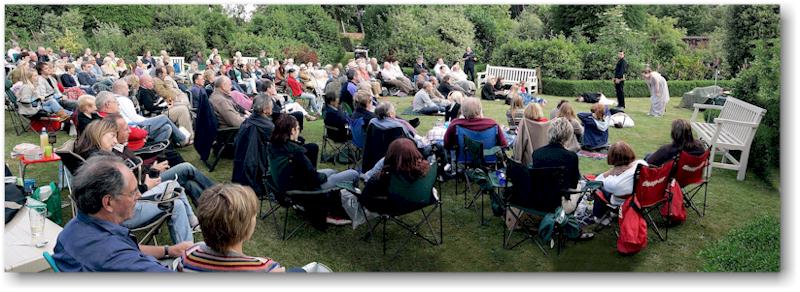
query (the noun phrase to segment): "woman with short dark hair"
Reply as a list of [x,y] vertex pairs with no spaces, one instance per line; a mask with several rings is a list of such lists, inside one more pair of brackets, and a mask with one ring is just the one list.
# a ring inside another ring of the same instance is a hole
[[[625,201],[625,197],[633,193],[634,183],[634,175],[638,164],[649,165],[645,160],[636,160],[635,153],[630,145],[624,141],[620,141],[611,145],[608,152],[607,163],[613,167],[595,178],[595,181],[603,181],[603,194],[613,206],[619,206]],[[605,212],[606,207],[602,204],[595,204],[593,211],[594,216],[602,216]]]

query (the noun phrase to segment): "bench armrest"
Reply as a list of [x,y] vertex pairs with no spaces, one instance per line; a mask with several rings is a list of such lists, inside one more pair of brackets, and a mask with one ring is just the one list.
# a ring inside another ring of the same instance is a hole
[[696,109],[713,109],[722,110],[723,108],[724,107],[719,105],[703,104],[696,103],[692,106]]
[[729,119],[715,118],[714,123],[719,125],[724,124],[731,124],[735,125],[748,127],[752,128],[756,128],[760,125],[759,124],[747,122],[732,120]]

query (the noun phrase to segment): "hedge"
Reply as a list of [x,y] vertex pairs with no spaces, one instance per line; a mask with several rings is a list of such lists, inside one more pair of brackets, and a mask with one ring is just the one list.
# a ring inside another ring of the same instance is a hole
[[[543,94],[559,96],[576,96],[586,92],[602,92],[607,96],[611,97],[615,96],[615,91],[613,83],[609,80],[567,80],[542,78],[542,85]],[[671,96],[680,96],[696,87],[714,86],[715,80],[690,80],[688,81],[676,80],[667,82]],[[630,80],[625,82],[625,97],[649,97],[649,91],[643,80]],[[727,89],[733,88],[734,80],[718,80],[717,85]]]

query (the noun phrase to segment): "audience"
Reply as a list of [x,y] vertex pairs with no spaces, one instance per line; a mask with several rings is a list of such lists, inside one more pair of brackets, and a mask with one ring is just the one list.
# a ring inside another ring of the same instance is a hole
[[588,113],[584,112],[578,114],[578,118],[583,122],[584,132],[582,142],[582,149],[593,151],[598,151],[603,150],[608,147],[608,130],[610,123],[610,117],[605,106],[601,104],[597,103],[591,106],[591,112]]
[[45,95],[43,97],[37,89],[39,82],[36,71],[27,67],[17,67],[14,71],[17,73],[14,81],[17,89],[15,93],[20,114],[25,116],[32,117],[38,115],[41,110],[48,114],[55,114],[64,121],[72,115],[71,111],[64,109],[54,97]]
[[397,176],[413,182],[426,175],[430,169],[429,163],[422,155],[412,140],[405,138],[399,138],[389,144],[385,157],[378,161],[371,171],[366,172],[366,183],[363,192],[356,194],[360,202],[364,205],[369,206],[370,211],[382,213],[391,207],[388,199],[389,183],[393,175]]
[[[120,79],[115,81],[113,85],[113,93],[119,107],[119,112],[125,120],[126,123],[136,125],[145,129],[159,141],[167,140],[163,137],[167,137],[179,147],[184,147],[191,144],[191,132],[185,128],[179,127],[169,119],[167,115],[159,115],[154,117],[146,118],[138,114],[131,98],[127,95],[129,91],[128,85],[125,81]],[[191,118],[188,113],[184,113],[184,123],[191,125]]]
[[[514,140],[513,153],[513,158],[526,165],[531,163],[530,155],[539,148],[548,144],[548,133],[551,125],[547,118],[544,117],[541,107],[535,103],[530,103],[525,108],[523,113],[524,117],[521,121],[517,129],[517,135]],[[521,99],[518,95],[515,99]]]
[[[251,238],[255,231],[259,210],[259,202],[253,190],[247,187],[236,184],[225,183],[216,185],[204,192],[199,204],[199,218],[204,241],[188,248],[181,254],[177,270],[182,272],[186,271],[205,272],[285,272],[288,271],[277,262],[269,258],[248,256],[243,253],[243,244]],[[296,271],[303,272],[303,269],[289,269],[290,272]]]
[[509,126],[509,130],[514,133],[516,133],[516,129],[523,118],[525,118],[525,109],[523,106],[523,102],[521,97],[515,94],[511,100],[510,108],[506,111],[506,115]]
[[[626,197],[633,193],[634,183],[634,176],[637,165],[648,165],[646,161],[642,160],[636,160],[635,153],[629,144],[623,141],[619,141],[611,145],[608,151],[607,162],[612,168],[596,177],[595,180],[603,182],[602,193],[612,206],[619,206],[625,201]],[[594,217],[600,217],[606,212],[607,208],[604,204],[594,204],[593,213]],[[600,222],[605,226],[609,222]]]
[[[330,169],[317,169],[315,165],[317,160],[316,153],[310,156],[306,148],[298,142],[300,130],[295,117],[283,114],[277,120],[270,139],[269,158],[270,171],[273,181],[277,183],[278,190],[281,194],[291,190],[304,190],[309,191],[334,188],[340,183],[356,183],[359,177],[357,170],[350,169],[340,172]],[[328,217],[327,221],[341,223],[351,223],[337,220],[334,213],[328,213],[328,211],[341,209],[341,202],[338,196],[332,197],[328,196],[324,197],[325,202],[305,202],[306,212],[310,213],[312,226],[323,231],[326,227],[322,219]]]
[[95,102],[95,97],[91,95],[83,95],[78,98],[78,101],[77,125],[76,126],[77,134],[80,135],[89,123],[95,120],[102,119],[97,112],[97,108]]
[[140,194],[135,176],[120,159],[107,156],[96,156],[88,159],[75,175],[72,181],[73,190],[72,194],[78,211],[74,218],[68,222],[58,236],[53,256],[56,266],[63,272],[77,272],[90,271],[95,272],[116,271],[139,272],[168,272],[171,270],[157,262],[157,258],[178,257],[193,243],[186,241],[170,246],[157,246],[139,245],[131,235],[129,229],[122,224],[134,216]]
[[291,97],[298,97],[303,99],[307,99],[309,104],[309,111],[313,113],[321,113],[321,109],[322,107],[317,99],[317,97],[315,94],[303,91],[302,85],[297,81],[297,77],[298,73],[292,68],[287,70],[288,75],[286,79],[287,87],[291,88]]
[[[91,122],[76,142],[75,151],[80,156],[88,159],[95,156],[105,157],[107,159],[111,156],[117,156],[124,159],[130,159],[122,153],[115,150],[118,144],[117,139],[118,126],[113,119],[103,119]],[[197,220],[194,215],[188,200],[185,194],[181,194],[179,199],[173,201],[169,226],[170,236],[174,244],[184,241],[193,241],[192,225],[196,226]],[[151,201],[136,200],[132,215],[127,217],[120,224],[129,228],[144,227],[166,211],[161,208],[158,203]],[[160,178],[152,178],[149,174],[144,178],[136,178],[134,183],[138,185],[136,191],[141,196],[152,197],[164,192],[165,188]],[[141,184],[135,183],[144,180]]]
[[567,120],[572,126],[574,135],[564,144],[565,148],[571,151],[576,152],[580,151],[580,143],[577,141],[582,141],[583,131],[584,133],[584,128],[577,116],[572,106],[568,101],[564,101],[558,108],[557,117],[563,118]]
[[209,100],[210,103],[218,120],[218,128],[239,127],[244,120],[249,114],[243,109],[234,103],[230,94],[232,86],[229,78],[225,76],[219,76],[214,83],[214,92],[210,95]]
[[675,119],[671,125],[671,135],[672,143],[664,145],[659,148],[653,153],[646,156],[645,159],[649,165],[661,165],[666,162],[675,158],[681,151],[685,151],[692,155],[702,155],[706,150],[702,142],[698,140],[695,140],[692,131],[691,125],[686,119]]
[[268,143],[273,131],[275,127],[271,117],[273,104],[270,98],[264,95],[259,95],[254,98],[253,113],[241,125],[234,141],[234,158],[231,182],[238,183],[250,187],[259,194],[266,194],[267,190],[263,186],[263,180],[268,172]]
[[412,110],[417,113],[425,115],[433,115],[441,113],[443,114],[446,110],[446,106],[450,104],[446,100],[435,98],[431,98],[431,94],[434,90],[432,83],[428,82],[424,82],[422,88],[415,95],[412,104]]
[[505,136],[501,127],[493,119],[483,117],[482,106],[479,99],[470,97],[464,99],[461,110],[463,114],[464,118],[461,118],[452,120],[445,133],[444,140],[444,145],[445,149],[454,149],[458,147],[458,143],[456,135],[456,128],[460,126],[473,131],[482,131],[496,126],[496,136],[497,146],[506,147],[508,146]]

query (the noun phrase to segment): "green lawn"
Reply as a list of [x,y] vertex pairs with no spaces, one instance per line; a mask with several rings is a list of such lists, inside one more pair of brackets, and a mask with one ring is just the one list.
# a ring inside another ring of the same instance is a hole
[[[703,270],[704,261],[698,252],[724,237],[732,228],[740,228],[753,219],[765,215],[780,217],[779,179],[777,174],[767,183],[750,174],[743,182],[735,181],[735,172],[715,169],[709,188],[708,211],[703,219],[690,211],[686,224],[670,229],[669,241],[661,242],[651,233],[650,242],[645,250],[635,256],[621,256],[616,253],[616,242],[612,230],[604,230],[590,242],[569,243],[567,249],[558,257],[554,250],[546,257],[532,243],[524,243],[512,251],[502,249],[503,220],[489,215],[486,226],[479,226],[479,214],[473,209],[464,209],[462,197],[454,195],[453,182],[443,184],[444,214],[444,244],[432,247],[422,240],[410,240],[399,257],[382,256],[379,236],[368,243],[359,239],[366,228],[333,227],[323,234],[308,226],[288,241],[279,241],[270,222],[260,220],[253,238],[244,246],[247,254],[271,257],[288,266],[299,266],[312,261],[325,263],[336,271],[668,271],[689,272]],[[681,99],[672,97],[666,116],[658,119],[646,116],[650,99],[632,98],[627,100],[628,113],[636,122],[636,128],[610,130],[610,141],[624,140],[632,144],[638,157],[653,151],[660,145],[669,142],[670,122],[676,118],[690,118],[691,111],[674,107]],[[11,147],[20,142],[37,143],[38,136],[29,132],[18,138],[14,133],[9,118],[6,117],[5,155],[8,160]],[[504,124],[506,106],[501,102],[484,101],[484,114]],[[303,136],[312,142],[321,143],[322,121],[306,122]],[[208,175],[217,181],[229,181],[233,160],[223,159],[215,171]],[[581,173],[598,173],[607,169],[605,161],[580,158]],[[42,181],[55,178],[56,171],[54,166],[31,166],[29,175]],[[393,225],[389,225],[389,252],[401,244],[407,233]],[[179,150],[185,159],[207,173],[193,147]],[[410,105],[412,97],[390,97],[400,112]],[[431,128],[437,117],[421,117],[422,122],[417,131],[424,134]],[[545,96],[549,103],[545,108],[548,113],[561,97]],[[588,104],[577,104],[577,111],[588,111]],[[58,142],[68,138],[62,131]],[[11,168],[16,172],[15,161],[9,161]],[[758,163],[757,154],[750,162]],[[492,214],[487,205],[486,214]],[[65,210],[66,217],[72,216]]]

